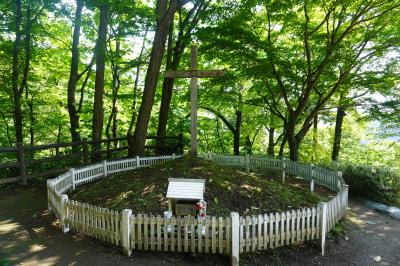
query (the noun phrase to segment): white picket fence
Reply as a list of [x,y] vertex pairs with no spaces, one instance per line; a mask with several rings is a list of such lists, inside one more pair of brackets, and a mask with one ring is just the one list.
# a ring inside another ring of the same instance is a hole
[[208,217],[204,220],[198,220],[193,217],[173,217],[169,219],[151,215],[144,214],[140,214],[136,216],[132,214],[128,214],[130,223],[130,249],[186,252],[209,253],[214,253],[229,254],[231,241],[230,239],[231,229],[230,230],[231,223],[230,218],[218,217]]
[[181,156],[137,157],[123,160],[107,161],[92,165],[71,170],[47,182],[48,206],[60,221],[64,232],[73,231],[122,247],[125,253],[130,255],[133,250],[144,250],[186,252],[230,254],[234,265],[239,265],[239,253],[268,249],[319,239],[321,243],[322,252],[324,254],[326,234],[346,213],[348,202],[348,187],[344,182],[341,173],[308,164],[280,159],[245,156],[231,156],[211,154],[201,156],[224,165],[251,170],[266,170],[274,173],[281,172],[283,183],[287,174],[302,178],[310,182],[312,191],[315,183],[337,192],[336,196],[326,203],[321,203],[314,207],[252,216],[241,216],[233,211],[229,217],[208,217],[204,220],[198,220],[191,217],[173,217],[169,219],[159,216],[143,214],[133,214],[130,209],[119,212],[67,199],[66,191],[75,189],[79,186],[107,176],[114,173],[130,170],[174,159]]

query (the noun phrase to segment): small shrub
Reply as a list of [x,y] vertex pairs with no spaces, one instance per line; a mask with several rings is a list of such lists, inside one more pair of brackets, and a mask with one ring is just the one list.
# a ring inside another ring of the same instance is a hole
[[389,204],[400,206],[400,175],[387,169],[361,165],[357,165],[349,163],[332,164],[330,167],[343,172],[343,177],[345,181],[350,187],[350,194],[359,196],[366,197],[371,199]]

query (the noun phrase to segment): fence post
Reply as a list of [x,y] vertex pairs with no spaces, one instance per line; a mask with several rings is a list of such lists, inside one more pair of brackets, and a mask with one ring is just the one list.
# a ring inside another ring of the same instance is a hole
[[231,215],[231,223],[232,221],[231,230],[232,228],[231,237],[232,242],[231,249],[231,265],[234,266],[239,266],[239,247],[240,243],[239,234],[239,213],[235,212],[231,212],[230,217]]
[[89,163],[88,150],[87,138],[83,138],[82,141],[82,146],[83,158],[83,162],[84,164],[88,164]]
[[172,159],[174,160],[176,157],[175,153],[172,153]]
[[312,192],[314,192],[314,164],[311,164],[311,175],[310,190]]
[[107,173],[108,175],[107,170],[107,161],[105,160],[102,161],[103,167],[103,173],[104,177],[107,177]]
[[246,173],[249,173],[250,169],[249,156],[249,154],[246,154],[245,157],[245,161]]
[[344,213],[343,218],[346,218],[347,216],[348,199],[348,197],[349,185],[345,184],[344,186],[343,184],[344,190],[343,194],[344,202],[344,207],[343,205]]
[[285,182],[286,170],[286,159],[284,156],[282,159],[282,184],[286,183]]
[[327,229],[327,203],[324,202],[319,204],[319,208],[321,209],[321,249],[322,255],[325,255],[325,244]]
[[66,194],[62,194],[60,197],[61,203],[60,217],[63,233],[65,233],[69,232],[68,215],[68,209],[66,205],[66,204],[68,201],[68,197]]
[[209,153],[208,151],[208,160],[211,160],[211,156],[212,156],[210,151]]
[[340,191],[342,186],[343,185],[341,179],[342,181],[342,173],[343,172],[339,171],[337,173],[338,179],[337,177],[338,183],[337,182],[338,190],[339,191]]
[[130,257],[132,250],[130,246],[130,236],[131,230],[130,226],[131,226],[130,222],[130,218],[132,214],[132,210],[130,209],[124,209],[122,212],[122,221],[121,225],[122,233],[122,242],[123,252]]
[[23,187],[27,185],[26,163],[25,158],[25,153],[23,145],[20,141],[16,143],[18,151],[17,152],[17,156],[19,164],[19,172]]
[[136,156],[136,167],[139,168],[140,166],[140,157],[138,156]]
[[76,185],[75,184],[75,169],[73,168],[71,168],[70,171],[72,178],[72,190],[75,190]]
[[50,188],[51,184],[51,180],[49,179],[47,179],[47,196],[48,210],[51,211],[50,199],[51,195]]

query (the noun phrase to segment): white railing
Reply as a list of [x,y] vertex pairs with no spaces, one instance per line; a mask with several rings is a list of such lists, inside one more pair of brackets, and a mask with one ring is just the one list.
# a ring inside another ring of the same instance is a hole
[[122,247],[125,253],[129,255],[133,249],[148,250],[231,254],[232,264],[239,265],[239,253],[268,249],[316,239],[320,239],[322,252],[324,254],[326,234],[346,213],[348,202],[348,186],[344,183],[341,173],[308,164],[280,159],[245,156],[232,156],[209,154],[200,156],[224,165],[250,170],[265,170],[274,173],[280,172],[284,183],[286,175],[294,175],[310,182],[310,188],[313,192],[315,183],[339,193],[327,203],[321,203],[314,207],[252,216],[241,216],[233,211],[229,217],[208,217],[204,220],[197,220],[192,217],[173,217],[169,219],[145,214],[134,215],[130,209],[119,212],[71,200],[64,193],[86,183],[105,177],[111,174],[147,166],[181,157],[173,155],[167,156],[141,157],[110,161],[104,161],[100,163],[71,170],[53,179],[47,181],[48,205],[60,221],[64,232],[75,231],[104,241]]

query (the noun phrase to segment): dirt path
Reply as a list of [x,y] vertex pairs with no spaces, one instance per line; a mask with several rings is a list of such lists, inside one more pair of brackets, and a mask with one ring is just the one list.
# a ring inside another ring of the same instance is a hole
[[[128,258],[122,255],[119,250],[89,239],[72,234],[63,234],[51,215],[47,211],[46,193],[44,188],[31,188],[27,189],[18,189],[0,194],[0,263],[9,261],[11,265],[129,265],[206,265],[229,265],[229,258],[184,254],[154,253],[134,252],[132,257]],[[258,265],[310,265],[314,264],[325,265],[400,265],[400,222],[367,208],[361,202],[351,200],[350,205],[352,211],[349,215],[349,230],[346,235],[348,240],[342,237],[330,242],[326,256],[320,256],[318,246],[312,247],[300,247],[279,249],[265,253],[249,255],[242,259],[243,264]],[[374,260],[378,255],[381,259],[378,263]]]

